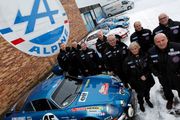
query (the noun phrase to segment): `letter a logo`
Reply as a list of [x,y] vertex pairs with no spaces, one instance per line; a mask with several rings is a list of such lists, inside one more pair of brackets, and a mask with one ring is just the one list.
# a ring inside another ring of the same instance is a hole
[[14,1],[10,0],[0,0],[1,4],[0,5],[1,8],[0,13],[1,19],[3,20],[0,24],[0,33],[3,37],[6,40],[15,47],[20,50],[30,55],[38,56],[42,57],[51,56],[58,53],[60,48],[60,44],[62,43],[66,43],[68,39],[69,35],[69,24],[68,19],[63,7],[60,2],[59,0],[18,0]]

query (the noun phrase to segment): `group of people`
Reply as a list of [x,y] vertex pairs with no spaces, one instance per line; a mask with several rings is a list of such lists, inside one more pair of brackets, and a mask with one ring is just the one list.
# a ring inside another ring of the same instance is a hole
[[103,72],[106,72],[111,75],[115,74],[123,81],[125,85],[130,84],[131,87],[136,91],[139,105],[140,105],[140,110],[144,112],[145,110],[144,105],[144,98],[149,107],[153,108],[153,105],[150,101],[150,89],[155,83],[154,79],[152,75],[157,76],[162,87],[164,92],[164,95],[167,101],[166,108],[168,109],[172,109],[174,96],[172,90],[177,90],[179,96],[180,98],[180,22],[172,21],[164,12],[158,16],[159,22],[159,26],[157,27],[151,33],[151,30],[143,28],[139,20],[134,23],[135,32],[129,37],[131,42],[129,46],[128,46],[121,41],[119,36],[113,34],[108,36],[104,36],[102,31],[97,32],[98,39],[95,45],[97,50],[101,56],[100,58],[97,53],[94,49],[88,48],[86,44],[83,41],[79,46],[76,41],[71,42],[71,47],[67,47],[66,45],[62,43],[60,52],[57,59],[59,64],[63,70],[72,76],[76,76],[81,75],[86,76],[100,74]]

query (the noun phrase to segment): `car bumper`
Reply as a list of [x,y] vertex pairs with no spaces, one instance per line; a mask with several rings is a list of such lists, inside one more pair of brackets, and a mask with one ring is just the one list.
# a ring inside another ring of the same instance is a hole
[[127,117],[126,113],[124,113],[116,120],[126,120],[128,116]]
[[128,120],[128,118],[132,118],[134,115],[134,109],[133,109],[131,104],[128,104],[129,108],[128,106],[127,114],[125,111],[119,118],[113,120]]

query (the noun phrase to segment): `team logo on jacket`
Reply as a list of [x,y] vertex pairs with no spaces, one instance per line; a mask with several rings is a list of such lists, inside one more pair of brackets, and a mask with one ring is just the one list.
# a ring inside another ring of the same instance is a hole
[[144,40],[149,40],[149,36],[148,36],[144,38],[146,39]]
[[174,63],[178,63],[180,60],[180,58],[177,56],[176,56],[172,58],[172,60]]
[[51,56],[59,52],[61,42],[62,43],[66,43],[68,39],[69,35],[69,24],[66,13],[65,12],[63,7],[59,1],[60,0],[0,0],[1,4],[0,5],[1,10],[0,11],[1,20],[0,25],[0,33],[3,37],[6,40],[15,47],[20,50],[30,55],[46,57],[47,56]]
[[178,34],[180,32],[176,29],[174,29],[173,32],[174,34]]

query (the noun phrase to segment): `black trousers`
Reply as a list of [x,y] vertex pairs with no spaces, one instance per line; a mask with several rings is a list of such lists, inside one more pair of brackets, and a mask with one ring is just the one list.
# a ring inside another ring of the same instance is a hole
[[169,85],[168,80],[167,82],[165,77],[164,79],[161,75],[161,77],[158,77],[159,81],[163,88],[164,95],[166,99],[166,100],[171,101],[173,100],[174,95],[172,91],[172,89]]
[[174,95],[171,88],[166,86],[161,86],[163,87],[164,95],[166,99],[166,100],[171,101],[173,100]]
[[149,101],[150,97],[150,89],[152,88],[146,88],[143,90],[139,90],[135,92],[137,92],[137,96],[138,102],[139,104],[143,104],[144,102],[143,98],[145,97],[145,100],[148,101]]

